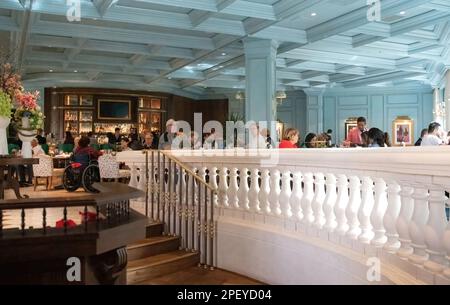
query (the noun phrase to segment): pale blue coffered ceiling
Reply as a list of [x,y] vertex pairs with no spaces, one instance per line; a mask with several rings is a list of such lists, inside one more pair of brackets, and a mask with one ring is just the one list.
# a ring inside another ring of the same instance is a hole
[[37,86],[93,86],[166,91],[198,97],[229,92],[245,88],[244,53],[242,39],[252,37],[277,40],[280,44],[277,60],[278,89],[292,90],[310,88],[338,87],[349,88],[369,86],[439,85],[450,62],[450,0],[381,0],[381,22],[367,21],[367,0],[81,0],[81,22],[69,22],[66,17],[68,7],[65,0],[0,0],[0,36],[2,46],[15,51],[27,83]]

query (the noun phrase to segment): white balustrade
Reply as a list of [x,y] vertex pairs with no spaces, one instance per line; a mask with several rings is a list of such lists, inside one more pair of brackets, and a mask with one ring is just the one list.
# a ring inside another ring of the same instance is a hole
[[[218,168],[214,166],[214,167],[211,168],[209,174],[209,183],[212,188],[218,190]],[[214,206],[218,207],[218,196],[214,194],[212,195],[214,197],[210,198],[209,198]],[[211,196],[211,195],[208,191],[208,196]]]
[[[450,189],[450,149],[407,148],[403,149],[359,150],[345,149],[306,150],[301,153],[280,150],[273,164],[259,156],[223,152],[220,158],[215,155],[221,151],[185,152],[170,152],[177,158],[192,168],[198,167],[202,177],[205,167],[209,169],[210,185],[218,190],[215,205],[223,209],[241,209],[250,213],[282,217],[291,221],[300,229],[296,234],[310,234],[315,237],[317,230],[308,230],[313,228],[342,236],[339,246],[350,247],[358,242],[362,245],[370,244],[380,249],[397,255],[414,264],[421,265],[434,274],[442,273],[450,279],[450,226],[445,213],[445,191]],[[130,186],[142,188],[145,183],[145,172],[142,154],[130,154],[125,162],[131,169]],[[192,205],[192,195],[197,201],[198,185],[192,186],[192,180],[187,185],[183,182],[181,187],[188,198],[181,200],[189,209],[185,216],[190,220],[198,207]],[[284,222],[278,221],[264,221],[265,217],[260,217],[256,225],[277,227]],[[224,213],[219,217],[237,217],[243,213]],[[158,175],[158,163],[154,163],[154,173]],[[434,177],[442,177],[439,183]],[[166,192],[170,190],[164,182]],[[348,239],[355,240],[350,245]],[[330,239],[337,236],[331,233]]]
[[364,244],[369,244],[372,239],[374,235],[372,226],[370,221],[370,217],[373,210],[374,204],[374,184],[372,179],[365,175],[362,179],[361,194],[361,198],[362,202],[359,210],[358,217],[359,221],[361,225],[361,233],[358,238],[359,241]]
[[291,186],[291,174],[289,170],[283,170],[282,177],[282,186],[279,198],[279,200],[281,208],[281,212],[284,217],[289,218],[292,216],[292,211],[290,203],[290,198],[292,193]]
[[383,221],[384,226],[386,230],[387,241],[384,247],[387,251],[395,253],[400,247],[399,235],[398,235],[396,226],[399,216],[401,207],[400,186],[393,180],[389,180],[388,189],[388,204],[386,212]]
[[351,239],[355,240],[360,236],[361,232],[360,224],[358,218],[358,212],[361,205],[361,183],[360,179],[356,176],[352,175],[349,179],[349,185],[350,193],[349,202],[346,209],[346,216],[348,223],[349,229],[345,235]]
[[315,194],[312,201],[312,208],[314,216],[314,227],[321,230],[326,221],[324,215],[323,206],[326,195],[325,190],[325,178],[323,173],[315,173]]

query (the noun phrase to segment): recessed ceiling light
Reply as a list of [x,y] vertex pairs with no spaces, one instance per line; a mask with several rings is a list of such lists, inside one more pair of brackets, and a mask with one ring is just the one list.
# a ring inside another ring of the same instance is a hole
[[313,12],[314,13],[311,13],[312,18],[313,17],[317,16],[317,13]]
[[74,73],[77,73],[78,71],[79,70],[74,70]]
[[222,55],[220,56],[226,56],[228,54],[224,52],[220,54]]
[[50,68],[49,72],[53,72],[52,68],[51,70]]
[[401,11],[400,14],[401,15],[405,15],[407,13],[405,11]]
[[170,76],[168,76],[167,79],[171,80],[173,78]]
[[225,66],[220,65],[219,67],[220,69],[224,67]]

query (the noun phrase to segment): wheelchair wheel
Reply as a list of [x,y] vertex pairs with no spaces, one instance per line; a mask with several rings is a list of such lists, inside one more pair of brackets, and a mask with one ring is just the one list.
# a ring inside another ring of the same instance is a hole
[[77,190],[81,185],[81,177],[80,173],[79,173],[70,166],[69,166],[65,168],[63,175],[63,183],[64,189],[65,189],[69,192],[73,192]]
[[94,164],[92,164],[85,168],[85,169],[83,173],[82,180],[82,185],[86,192],[94,193],[98,193],[99,191],[92,186],[96,182],[100,182],[100,175],[98,165]]

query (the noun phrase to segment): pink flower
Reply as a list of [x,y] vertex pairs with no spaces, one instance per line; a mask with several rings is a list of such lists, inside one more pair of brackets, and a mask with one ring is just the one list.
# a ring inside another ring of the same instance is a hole
[[23,92],[25,93],[20,92],[16,97],[16,101],[18,102],[19,106],[29,110],[33,110],[36,109],[37,105],[37,101],[39,97],[39,93],[40,92],[37,91],[33,92]]

